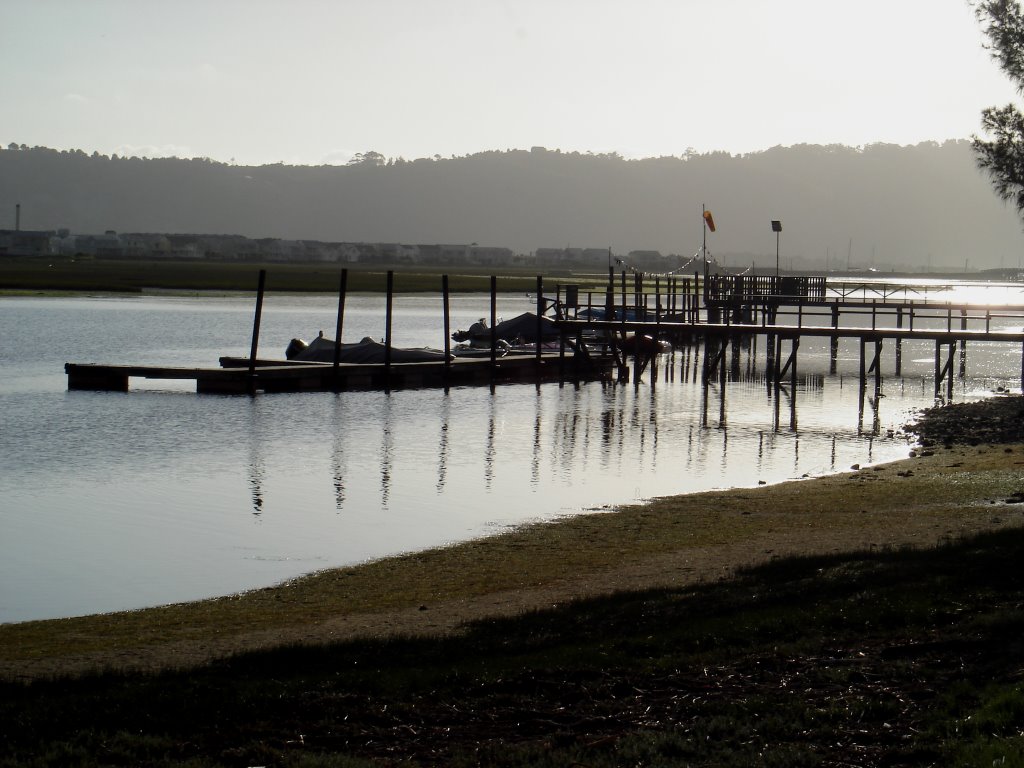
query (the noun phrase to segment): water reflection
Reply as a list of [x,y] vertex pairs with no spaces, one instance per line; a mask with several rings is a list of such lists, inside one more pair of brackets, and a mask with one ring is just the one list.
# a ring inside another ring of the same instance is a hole
[[488,409],[487,426],[484,455],[484,474],[485,488],[487,492],[491,490],[494,477],[494,464],[496,449],[495,443],[496,425],[496,408],[497,400],[493,386],[490,391],[490,396],[488,402]]
[[449,426],[451,410],[451,393],[449,389],[445,389],[441,399],[439,449],[438,454],[438,474],[436,488],[438,494],[443,492],[447,478],[447,468],[449,448]]
[[382,394],[381,433],[380,464],[381,510],[388,510],[391,489],[393,453],[394,449],[393,420],[393,394],[389,391]]
[[252,514],[258,519],[263,512],[264,501],[263,490],[266,472],[262,442],[262,422],[259,403],[252,397],[249,402],[252,427],[249,440],[249,479]]
[[[241,398],[202,396],[178,387],[120,394],[67,392],[62,363],[70,358],[106,360],[115,348],[120,361],[189,366],[247,352],[252,302],[144,299],[139,301],[0,301],[18,316],[12,327],[33,327],[44,341],[30,361],[9,354],[0,368],[0,482],[4,500],[0,541],[0,621],[58,616],[69,603],[78,611],[106,611],[208,596],[274,583],[311,570],[440,545],[520,523],[663,495],[781,480],[906,454],[906,443],[889,437],[912,409],[934,403],[934,344],[905,344],[902,376],[883,378],[880,393],[860,386],[857,345],[843,343],[831,375],[828,338],[800,345],[800,372],[774,386],[757,339],[730,347],[706,383],[701,379],[708,353],[702,342],[676,348],[627,386],[605,381],[571,386],[533,384],[418,391],[317,393]],[[299,328],[329,327],[335,321],[335,301],[304,297],[271,300],[264,317],[268,347],[283,349]],[[1019,381],[1020,351],[973,343],[957,398]],[[380,310],[369,297],[353,297],[345,328],[378,338]],[[417,346],[433,309],[408,315],[396,344]],[[463,301],[468,321],[480,316],[471,296]],[[74,572],[73,583],[47,576],[60,570]]]
[[334,431],[333,448],[330,461],[332,473],[334,506],[337,513],[342,513],[346,498],[346,488],[345,477],[346,473],[345,452],[346,441],[344,440],[345,428],[344,399],[342,393],[333,393],[332,422]]

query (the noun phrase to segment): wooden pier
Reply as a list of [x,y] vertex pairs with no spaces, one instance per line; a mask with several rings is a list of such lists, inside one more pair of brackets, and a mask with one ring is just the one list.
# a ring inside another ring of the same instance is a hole
[[[952,396],[954,375],[965,376],[968,341],[1010,344],[1021,348],[1020,382],[1024,393],[1024,303],[994,305],[936,300],[935,295],[954,286],[905,285],[850,281],[831,283],[821,276],[708,276],[703,282],[698,275],[670,280],[664,294],[656,280],[654,293],[645,290],[643,278],[635,275],[631,291],[624,272],[619,286],[611,273],[605,292],[589,294],[564,309],[560,323],[564,333],[573,336],[596,332],[612,339],[638,334],[669,340],[676,344],[704,344],[704,380],[720,375],[724,382],[726,349],[759,334],[766,337],[766,375],[777,387],[788,374],[795,383],[800,339],[804,337],[830,338],[831,373],[835,373],[839,342],[844,339],[856,341],[860,347],[860,380],[863,388],[873,374],[876,392],[881,388],[882,350],[889,343],[894,351],[894,374],[901,375],[903,343],[907,341],[934,342],[935,397]],[[620,360],[619,380],[629,379],[629,372]],[[960,366],[953,370],[958,349]]]
[[[864,388],[873,373],[876,392],[881,388],[882,350],[889,343],[894,351],[894,373],[901,374],[903,342],[922,341],[934,343],[935,394],[952,396],[955,358],[959,349],[959,376],[964,377],[968,343],[985,342],[1015,345],[1021,349],[1021,387],[1024,392],[1024,302],[999,306],[935,301],[927,286],[843,281],[834,284],[819,276],[706,276],[655,278],[653,292],[645,289],[643,276],[635,275],[630,287],[625,271],[619,281],[610,269],[605,290],[582,293],[577,286],[555,287],[553,300],[544,296],[543,277],[537,276],[537,316],[552,312],[561,336],[561,351],[555,355],[538,350],[532,354],[499,356],[495,328],[498,279],[491,277],[490,313],[492,334],[489,357],[451,359],[449,341],[448,280],[442,275],[445,361],[395,363],[390,360],[393,275],[388,273],[385,321],[385,362],[369,364],[338,363],[309,363],[263,360],[257,357],[260,322],[266,274],[260,271],[250,357],[221,359],[221,367],[196,368],[132,365],[65,364],[69,389],[128,391],[130,378],[195,380],[198,393],[240,393],[455,386],[518,381],[609,379],[614,371],[620,381],[630,378],[623,345],[630,334],[670,340],[674,345],[704,344],[703,380],[726,376],[726,350],[761,334],[766,337],[766,376],[778,388],[788,375],[795,387],[800,339],[806,337],[829,337],[833,374],[840,340],[855,340],[860,346],[860,381]],[[347,270],[342,269],[335,339],[342,339]],[[633,357],[634,377],[636,381],[651,358]],[[590,354],[575,354],[573,348],[584,349],[584,340],[590,344]]]

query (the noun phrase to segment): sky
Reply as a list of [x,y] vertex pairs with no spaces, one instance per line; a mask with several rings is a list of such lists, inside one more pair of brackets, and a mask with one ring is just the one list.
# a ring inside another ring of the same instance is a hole
[[984,48],[981,30],[965,0],[380,0],[0,0],[0,142],[121,155],[199,157],[240,164],[343,164],[359,153],[374,151],[390,158],[446,157],[537,146],[568,151],[620,154],[630,158],[722,151],[737,155],[796,144],[906,144],[964,138],[979,132],[981,109],[1021,99]]

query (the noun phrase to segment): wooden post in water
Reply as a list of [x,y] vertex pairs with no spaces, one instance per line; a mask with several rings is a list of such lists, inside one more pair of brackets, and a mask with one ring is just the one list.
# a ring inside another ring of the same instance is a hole
[[333,361],[333,371],[335,383],[337,383],[340,366],[340,354],[342,341],[343,321],[347,289],[347,268],[343,268],[340,275],[338,304],[335,335],[335,345]]
[[623,324],[625,324],[627,303],[627,281],[625,268],[621,273],[621,319]]
[[[897,336],[895,343],[895,376],[901,376],[902,360],[902,337]],[[903,308],[899,307],[897,310],[897,328],[902,330],[903,324]]]
[[859,370],[859,386],[862,390],[866,388],[866,338],[862,335],[859,340],[860,347]]
[[258,283],[256,304],[249,362],[249,386],[250,394],[255,394],[255,371],[263,301],[265,288],[266,270],[260,269],[258,277]]
[[875,394],[878,395],[881,390],[881,364],[882,340],[879,336],[875,341],[874,366]]
[[[839,337],[837,333],[830,336],[830,374],[835,375],[837,368],[837,364],[839,344]],[[834,303],[831,308],[832,324],[833,330],[837,330],[839,319],[839,308],[838,303]]]
[[496,318],[497,320],[496,299],[497,290],[496,275],[490,276],[490,360],[492,377],[495,373],[497,368],[497,357],[496,353],[497,345]]
[[385,354],[385,389],[389,391],[390,385],[391,352],[392,344],[393,295],[393,287],[394,271],[388,270],[386,277],[386,299]]
[[[959,377],[962,379],[966,377],[966,357],[967,353],[966,344],[967,344],[966,339],[960,339]],[[960,326],[961,330],[967,330],[967,312],[966,308],[961,308],[961,321]]]
[[445,374],[447,376],[450,371],[451,363],[450,310],[449,276],[445,273],[442,277],[442,291],[444,335]]
[[660,284],[660,278],[656,274],[655,279],[655,320],[656,326],[660,325],[662,314],[662,308]]
[[543,322],[542,318],[544,310],[543,289],[543,277],[539,274],[536,278],[536,288],[537,298],[536,313],[537,317],[536,330],[535,357],[537,372],[538,377],[541,371],[542,351]]

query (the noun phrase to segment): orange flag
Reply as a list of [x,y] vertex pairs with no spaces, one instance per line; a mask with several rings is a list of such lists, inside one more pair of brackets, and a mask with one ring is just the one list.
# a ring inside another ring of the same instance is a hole
[[715,232],[715,224],[710,210],[706,210],[702,213],[708,228],[711,232]]

